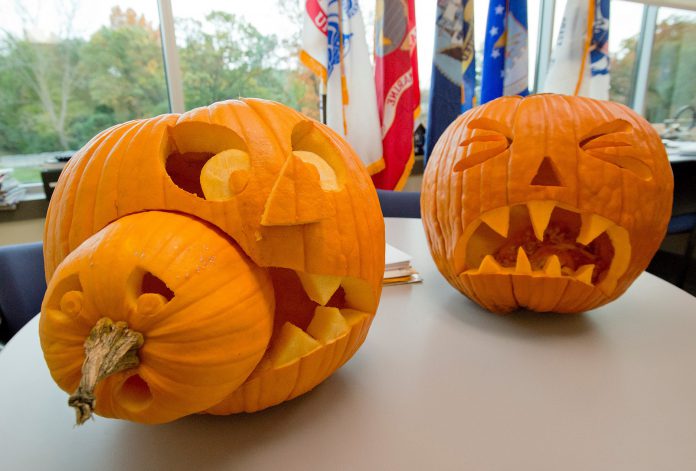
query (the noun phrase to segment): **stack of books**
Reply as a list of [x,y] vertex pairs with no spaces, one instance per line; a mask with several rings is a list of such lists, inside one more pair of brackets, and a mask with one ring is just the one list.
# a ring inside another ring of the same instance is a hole
[[412,265],[412,259],[410,255],[386,243],[385,258],[385,268],[383,284],[388,285],[396,284],[413,283],[421,282],[422,278]]
[[26,191],[12,175],[13,170],[8,168],[0,168],[0,211],[4,210],[7,211],[16,209],[18,203],[25,195]]

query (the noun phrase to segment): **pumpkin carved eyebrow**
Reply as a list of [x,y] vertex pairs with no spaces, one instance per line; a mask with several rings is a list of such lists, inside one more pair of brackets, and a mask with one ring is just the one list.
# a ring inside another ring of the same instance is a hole
[[608,147],[632,146],[631,138],[633,127],[628,121],[621,119],[615,119],[615,120],[605,123],[595,128],[579,140],[579,145],[582,149],[587,150],[595,148]]
[[492,119],[480,117],[472,120],[468,123],[467,127],[472,130],[481,129],[479,130],[493,131],[501,134],[510,141],[512,140],[512,133],[510,129],[502,123],[498,121]]
[[476,134],[462,141],[459,146],[464,148],[463,156],[454,164],[453,172],[460,172],[479,164],[499,154],[508,148],[512,141],[510,130],[504,125],[497,121],[485,118],[477,118],[468,123],[467,127],[473,131],[476,131]]
[[598,126],[580,140],[579,147],[593,157],[597,158],[631,172],[644,181],[652,178],[652,170],[640,158],[631,154],[631,149],[634,145],[633,127],[627,120],[617,119]]

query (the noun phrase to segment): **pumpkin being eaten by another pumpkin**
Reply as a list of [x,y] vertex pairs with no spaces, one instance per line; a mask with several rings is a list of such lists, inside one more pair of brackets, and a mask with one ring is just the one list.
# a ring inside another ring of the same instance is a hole
[[523,98],[515,96],[500,98],[463,114],[441,135],[425,170],[421,203],[423,222],[432,256],[449,283],[489,311],[504,312],[525,308],[537,311],[580,312],[598,307],[619,297],[647,266],[663,239],[671,211],[673,182],[670,165],[660,138],[650,124],[634,112],[621,104],[578,97],[544,94]]
[[377,195],[365,169],[349,145],[328,128],[278,103],[249,99],[218,103],[179,115],[173,114],[121,124],[99,134],[74,156],[63,171],[49,207],[44,238],[44,254],[48,285],[40,321],[41,343],[50,372],[60,387],[70,394],[80,424],[93,414],[147,423],[162,423],[196,412],[220,414],[259,410],[301,395],[319,384],[352,356],[365,339],[379,301],[384,264],[384,227]]

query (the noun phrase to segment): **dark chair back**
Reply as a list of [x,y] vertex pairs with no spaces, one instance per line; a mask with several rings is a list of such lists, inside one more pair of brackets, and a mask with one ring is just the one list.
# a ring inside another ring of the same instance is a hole
[[668,235],[689,233],[689,235],[676,281],[677,286],[684,288],[688,274],[693,264],[693,259],[696,253],[696,161],[672,162],[672,168],[674,176],[674,197],[672,214],[667,231]]
[[383,215],[385,217],[421,218],[420,205],[420,192],[403,192],[384,190],[377,190],[377,191]]
[[22,327],[39,312],[46,287],[42,249],[42,242],[34,243],[4,246],[0,247],[0,340],[7,341]]

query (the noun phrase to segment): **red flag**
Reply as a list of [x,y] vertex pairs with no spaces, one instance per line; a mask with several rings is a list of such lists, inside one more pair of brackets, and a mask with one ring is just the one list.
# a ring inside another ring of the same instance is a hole
[[414,120],[420,112],[420,95],[418,78],[414,0],[377,0],[375,27],[375,77],[378,105],[382,129],[383,153],[385,164],[384,170],[372,176],[375,186],[382,189],[399,190],[404,186],[413,166],[414,156],[413,140]]

